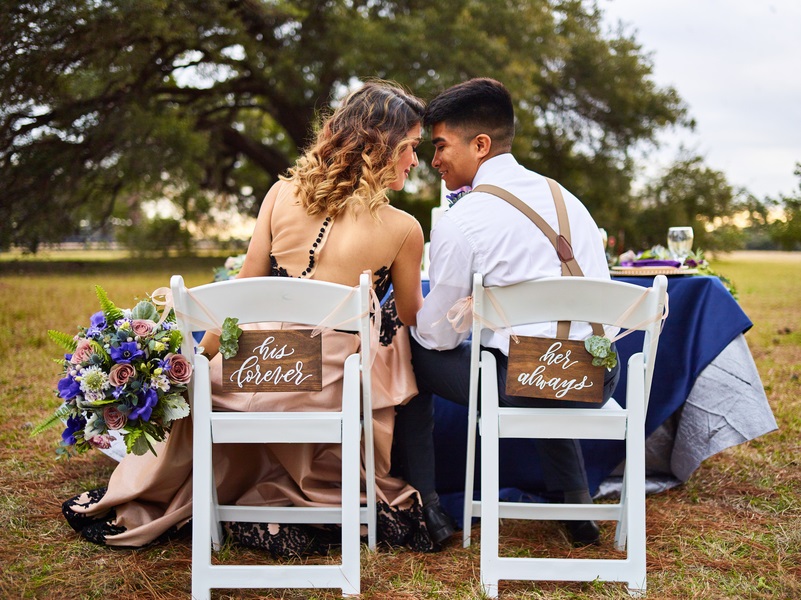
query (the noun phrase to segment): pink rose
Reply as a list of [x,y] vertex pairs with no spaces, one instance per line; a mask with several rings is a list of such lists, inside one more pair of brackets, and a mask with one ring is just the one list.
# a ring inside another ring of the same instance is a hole
[[164,366],[169,380],[174,383],[182,384],[186,384],[190,381],[192,372],[192,367],[188,360],[181,354],[169,353],[165,358]]
[[125,363],[123,364],[116,364],[110,369],[109,378],[110,383],[115,386],[121,386],[127,383],[135,374],[135,368],[130,364]]
[[103,434],[94,436],[88,440],[89,444],[96,448],[101,449],[107,449],[111,447],[112,442],[111,437],[107,434]]
[[103,414],[103,418],[109,430],[118,430],[124,427],[127,421],[126,415],[113,406],[108,406],[104,408]]
[[156,325],[155,321],[139,319],[132,320],[131,326],[134,333],[139,336],[149,336],[155,329]]
[[76,349],[70,359],[70,362],[77,365],[82,363],[88,361],[93,353],[93,350],[90,341],[82,337],[78,342]]

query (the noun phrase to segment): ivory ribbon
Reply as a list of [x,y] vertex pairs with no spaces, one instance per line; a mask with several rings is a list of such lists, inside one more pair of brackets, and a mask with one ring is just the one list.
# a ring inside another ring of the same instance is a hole
[[221,335],[222,327],[214,314],[187,289],[186,292],[192,299],[210,319],[209,321],[194,318],[180,312],[175,307],[171,289],[167,287],[159,287],[150,296],[154,305],[163,307],[162,315],[158,323],[160,325],[168,317],[170,310],[174,310],[177,317],[192,325],[199,327],[217,335]]
[[[494,295],[489,289],[485,289],[485,295],[492,303],[496,311],[504,323],[503,327],[497,325],[479,315],[475,315],[473,296],[461,298],[454,303],[443,318],[434,323],[435,327],[445,318],[458,333],[464,333],[472,328],[472,321],[474,317],[486,327],[497,333],[509,336],[515,343],[518,343],[518,337],[513,331],[500,305]],[[614,342],[624,337],[646,325],[657,320],[661,320],[660,328],[664,326],[664,322],[669,314],[669,297],[666,293],[666,300],[662,315],[657,315],[641,322],[623,332],[619,332],[610,342]],[[620,323],[626,319],[644,300],[653,288],[647,288],[639,298],[621,314],[612,326],[621,328]],[[507,334],[503,329],[511,331]]]
[[[370,348],[369,365],[372,366],[377,354],[380,339],[381,323],[381,312],[380,301],[371,285],[369,289],[369,301],[370,305],[366,314],[362,313],[348,319],[334,323],[329,324],[328,322],[340,309],[344,305],[350,301],[353,295],[359,292],[359,286],[353,287],[349,293],[312,331],[311,338],[319,335],[325,330],[335,330],[340,328],[345,325],[361,319],[373,313],[373,318],[370,328]],[[366,271],[370,276],[372,282],[372,272]]]
[[[489,290],[485,289],[485,295],[491,302],[504,323],[504,325],[500,326],[484,318],[480,315],[475,314],[473,296],[464,297],[456,301],[443,318],[433,324],[437,325],[446,318],[456,332],[463,333],[471,329],[473,318],[477,320],[485,327],[496,333],[506,335],[518,343],[518,337],[513,331],[504,312],[494,296]],[[511,333],[504,331],[508,329]]]
[[[657,320],[661,320],[660,327],[660,332],[669,313],[669,297],[666,292],[665,299],[665,304],[662,315],[655,315],[654,317],[647,319],[624,331],[619,333],[610,340],[613,343],[648,324]],[[625,310],[613,325],[620,328],[619,323],[628,317],[642,302],[648,294],[653,288],[647,288],[638,300]]]

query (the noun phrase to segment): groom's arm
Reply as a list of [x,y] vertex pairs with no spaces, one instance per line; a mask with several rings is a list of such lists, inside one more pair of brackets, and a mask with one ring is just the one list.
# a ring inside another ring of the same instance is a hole
[[[454,330],[446,315],[457,301],[470,295],[472,291],[472,276],[474,268],[473,251],[464,234],[445,214],[438,222],[431,235],[429,276],[430,282],[430,290],[417,316],[417,326],[411,329],[412,335],[423,347],[438,350],[453,349],[470,336],[470,330],[460,333]],[[472,315],[467,315],[468,323],[472,322]]]

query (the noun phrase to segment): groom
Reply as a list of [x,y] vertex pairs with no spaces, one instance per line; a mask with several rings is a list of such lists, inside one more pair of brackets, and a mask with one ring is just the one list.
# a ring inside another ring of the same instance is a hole
[[[468,401],[470,358],[469,331],[458,333],[444,316],[458,300],[472,294],[472,274],[481,272],[486,286],[505,286],[527,280],[562,275],[560,260],[548,239],[524,214],[496,196],[475,191],[460,198],[439,220],[431,233],[430,258],[430,289],[412,332],[413,363],[420,394],[398,412],[395,433],[405,478],[424,495],[434,489],[433,442],[433,394],[466,406]],[[559,231],[554,200],[544,177],[519,165],[510,152],[514,135],[514,109],[510,94],[499,81],[479,77],[446,89],[429,104],[423,122],[430,129],[435,152],[431,165],[439,171],[447,189],[489,184],[506,189],[534,209],[554,230]],[[548,492],[567,503],[591,503],[583,458],[578,440],[536,440]],[[575,257],[586,277],[610,278],[599,229],[582,203],[572,194],[561,187],[566,205]],[[505,390],[509,337],[495,333],[481,344],[497,356],[500,403],[506,406],[559,406],[599,407],[603,404],[569,403],[509,396]],[[599,528],[594,521],[569,521],[563,522],[574,545],[594,544],[599,542]],[[525,335],[555,337],[555,324],[532,325]],[[610,398],[619,377],[619,365],[605,377],[604,402]],[[590,335],[589,325],[575,323],[570,338],[583,339]],[[445,522],[440,522],[440,537],[454,529]]]

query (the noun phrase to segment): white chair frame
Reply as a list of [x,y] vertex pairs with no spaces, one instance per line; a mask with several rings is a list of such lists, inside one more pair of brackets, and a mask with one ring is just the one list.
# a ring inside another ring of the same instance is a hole
[[[183,335],[182,352],[193,363],[194,371],[189,387],[194,425],[192,591],[194,600],[209,600],[211,588],[341,588],[343,596],[359,595],[360,591],[360,524],[367,523],[369,547],[374,548],[376,541],[376,519],[371,386],[370,277],[363,273],[358,288],[318,281],[275,277],[244,278],[214,283],[187,289],[180,274],[172,277],[171,288],[177,319]],[[322,323],[340,330],[357,332],[361,340],[360,353],[348,356],[345,362],[341,412],[214,412],[212,406],[209,361],[195,351],[191,333],[197,323],[209,323],[212,316],[219,325],[227,317],[237,318],[240,324],[264,322],[284,322],[317,325]],[[342,507],[278,507],[219,505],[212,463],[212,444],[223,443],[337,443],[342,445]],[[342,531],[341,563],[320,565],[250,565],[212,564],[212,549],[219,550],[222,540],[222,521],[240,521],[270,523],[340,523]],[[364,415],[362,426],[365,438],[366,506],[362,507],[360,500],[360,408]]]
[[[658,275],[650,289],[622,282],[580,277],[552,277],[504,287],[484,288],[481,274],[475,274],[473,290],[474,314],[472,339],[463,543],[469,546],[472,517],[481,517],[480,570],[482,585],[488,597],[497,598],[499,580],[621,581],[626,583],[630,594],[638,595],[646,591],[645,476],[645,419],[663,313],[667,299],[667,278]],[[601,409],[573,408],[533,408],[499,407],[495,355],[480,349],[481,330],[489,323],[512,326],[562,320],[592,322],[645,331],[642,351],[631,356],[628,362],[626,409],[611,398]],[[620,502],[613,504],[555,504],[499,502],[499,438],[557,438],[626,440],[626,460]],[[516,558],[499,556],[499,518],[539,520],[616,520],[615,549],[627,552],[624,559]],[[481,501],[473,500],[479,371],[481,382]],[[485,290],[492,292],[494,302],[487,301]],[[627,308],[637,306],[625,316]]]

